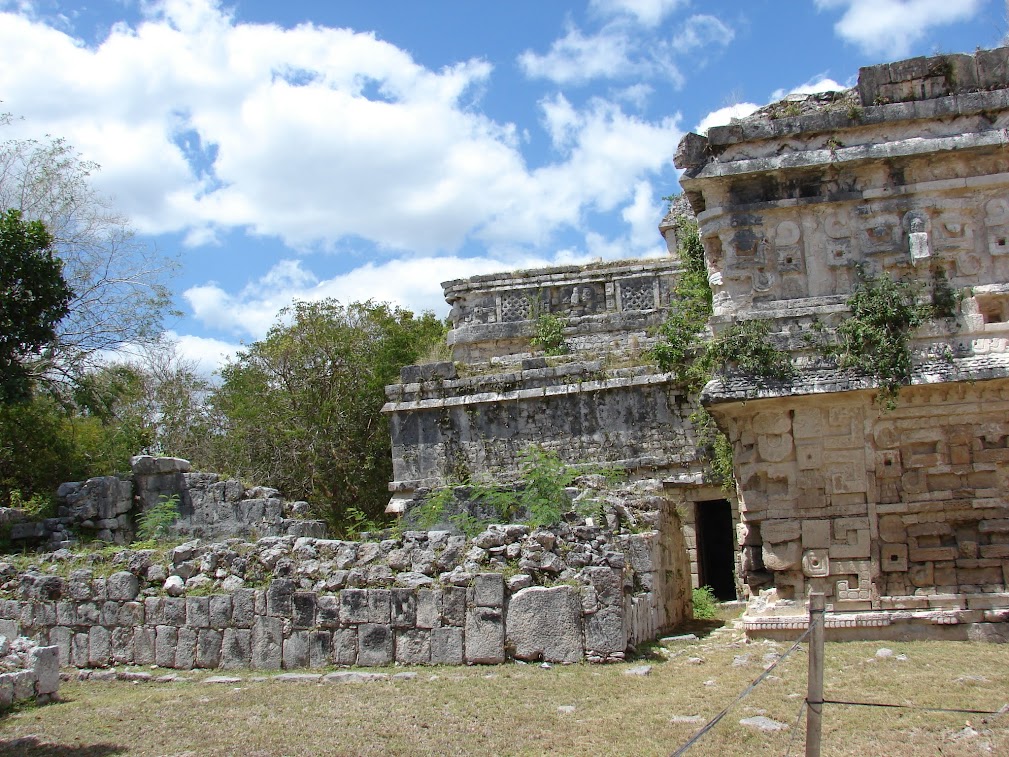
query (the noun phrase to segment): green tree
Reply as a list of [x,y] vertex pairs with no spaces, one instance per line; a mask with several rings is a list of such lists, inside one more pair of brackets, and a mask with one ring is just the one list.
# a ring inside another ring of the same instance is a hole
[[372,302],[341,304],[333,300],[296,304],[281,313],[281,320],[262,341],[252,344],[221,371],[222,384],[211,396],[211,414],[221,419],[222,426],[213,436],[212,467],[246,479],[275,486],[289,497],[306,499],[314,504],[318,514],[340,530],[347,524],[351,507],[373,518],[381,517],[388,498],[387,483],[391,476],[391,450],[387,423],[381,412],[385,385],[397,381],[400,368],[413,362],[444,336],[444,325],[428,312],[418,317],[407,311]]
[[62,275],[62,262],[53,256],[52,247],[53,239],[40,221],[23,221],[20,211],[11,209],[0,215],[0,402],[27,399],[31,388],[31,361],[38,359],[55,340],[57,325],[67,313],[72,293]]
[[[108,200],[94,190],[89,179],[99,166],[83,159],[75,149],[63,139],[48,137],[44,139],[10,139],[0,143],[0,208],[18,209],[26,220],[41,221],[51,236],[53,253],[63,262],[63,274],[73,294],[68,304],[69,312],[57,327],[56,340],[32,369],[63,386],[88,369],[100,364],[108,352],[156,342],[162,330],[160,322],[171,298],[163,281],[175,265],[155,249],[137,242],[129,221],[112,209]],[[0,113],[0,126],[10,126],[12,118]]]

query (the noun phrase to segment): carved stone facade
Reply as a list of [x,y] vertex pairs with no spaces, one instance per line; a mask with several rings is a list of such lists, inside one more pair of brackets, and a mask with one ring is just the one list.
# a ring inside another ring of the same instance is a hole
[[[793,352],[802,371],[790,386],[760,387],[743,379],[710,383],[702,399],[733,442],[740,501],[742,570],[754,594],[746,620],[749,631],[770,632],[803,627],[804,598],[810,590],[825,592],[839,627],[897,630],[909,623],[966,636],[974,623],[1009,619],[1009,131],[1009,49],[917,59],[862,69],[857,90],[824,99],[814,113],[790,118],[756,117],[683,139],[676,164],[687,171],[681,181],[698,219],[715,302],[711,327],[717,333],[738,320],[769,319],[776,344]],[[846,302],[858,285],[859,271],[919,282],[926,293],[945,281],[963,298],[958,319],[928,324],[913,335],[918,359],[912,386],[903,390],[895,411],[881,410],[869,381],[829,369],[813,357],[807,337],[815,320],[830,330],[849,315]]]

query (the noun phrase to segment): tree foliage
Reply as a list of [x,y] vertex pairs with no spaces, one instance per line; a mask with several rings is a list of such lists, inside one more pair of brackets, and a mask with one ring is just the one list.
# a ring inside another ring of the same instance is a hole
[[72,293],[62,274],[62,263],[53,256],[51,248],[53,240],[40,221],[23,221],[20,211],[11,209],[0,215],[0,403],[27,398],[31,387],[29,361],[39,356],[55,340],[57,324],[67,313]]
[[[35,373],[59,380],[71,379],[100,363],[103,353],[155,342],[161,331],[161,319],[171,298],[163,280],[173,265],[153,249],[136,241],[132,228],[91,185],[90,176],[99,166],[82,158],[76,150],[63,139],[47,137],[43,140],[13,139],[0,143],[0,208],[18,209],[26,220],[41,221],[52,237],[52,249],[63,264],[63,274],[73,293],[66,316],[60,323],[51,349],[34,366]],[[11,116],[0,116],[0,126],[11,124]]]
[[372,302],[341,304],[333,300],[296,304],[281,313],[281,320],[262,341],[252,344],[221,371],[222,382],[210,399],[211,412],[222,424],[212,438],[209,467],[281,489],[288,497],[306,499],[338,529],[344,524],[352,507],[372,518],[381,517],[388,498],[387,483],[391,477],[391,452],[388,425],[381,413],[385,386],[398,380],[400,367],[412,363],[444,335],[444,325],[428,312],[417,318],[408,311]]

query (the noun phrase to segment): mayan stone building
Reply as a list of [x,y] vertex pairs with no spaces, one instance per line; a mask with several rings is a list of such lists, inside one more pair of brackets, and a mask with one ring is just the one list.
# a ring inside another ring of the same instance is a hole
[[[401,383],[386,388],[395,468],[389,512],[403,512],[427,489],[488,477],[507,480],[518,471],[523,451],[533,444],[557,454],[566,464],[617,467],[647,488],[657,533],[651,562],[663,580],[655,589],[656,614],[650,622],[654,628],[667,628],[674,613],[661,610],[692,585],[712,585],[723,599],[738,597],[733,504],[719,488],[704,484],[705,461],[700,458],[689,415],[698,407],[647,355],[655,340],[654,330],[667,316],[670,292],[682,266],[675,253],[677,225],[671,215],[661,227],[671,254],[661,258],[521,271],[444,283],[445,299],[452,305],[449,340],[455,361],[405,368]],[[563,324],[562,354],[547,356],[534,341],[545,315]]]
[[[675,163],[685,171],[681,183],[697,217],[714,297],[713,331],[717,334],[739,320],[767,319],[777,344],[791,351],[802,369],[793,384],[762,386],[744,378],[709,383],[702,399],[732,441],[738,486],[743,577],[754,595],[745,619],[749,632],[783,632],[805,626],[804,599],[811,590],[825,592],[834,627],[854,636],[1004,637],[1009,604],[1009,49],[919,58],[862,69],[854,92],[792,97],[745,120],[684,138]],[[920,282],[923,294],[948,284],[959,303],[957,318],[931,321],[911,335],[918,357],[911,387],[904,387],[894,410],[881,409],[870,381],[832,369],[813,354],[806,336],[816,320],[829,332],[850,315],[846,302],[859,285],[859,272]]]

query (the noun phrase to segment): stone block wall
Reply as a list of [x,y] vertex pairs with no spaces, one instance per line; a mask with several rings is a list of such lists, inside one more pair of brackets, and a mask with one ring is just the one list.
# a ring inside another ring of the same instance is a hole
[[[670,557],[661,551],[676,548],[652,532],[624,535],[612,543],[601,529],[583,526],[554,532],[509,526],[492,528],[470,542],[441,532],[409,532],[404,539],[362,543],[282,537],[252,545],[191,543],[172,550],[169,565],[160,564],[152,550],[122,552],[113,563],[123,568],[103,578],[88,569],[71,570],[67,576],[35,570],[12,575],[9,565],[2,566],[4,599],[0,599],[0,634],[30,636],[57,649],[60,664],[81,667],[152,664],[173,668],[293,668],[347,665],[494,664],[510,658],[559,662],[622,660],[626,649],[683,620],[686,609],[683,596],[669,591]],[[508,576],[485,568],[505,563],[509,551],[529,555],[521,572]],[[250,578],[259,574],[268,567],[261,586],[246,586],[234,570]],[[40,565],[70,559],[67,555],[40,556]],[[553,561],[531,558],[551,553]]]
[[8,709],[15,704],[21,702],[33,701],[38,704],[44,704],[58,700],[58,692],[60,680],[59,661],[59,650],[54,646],[42,646],[24,637],[9,639],[5,636],[0,636],[0,713]]
[[10,538],[15,545],[39,545],[53,549],[72,545],[82,537],[115,544],[128,544],[136,538],[137,519],[145,511],[170,498],[176,499],[180,515],[169,530],[172,537],[225,538],[291,535],[321,537],[325,536],[325,523],[307,518],[308,503],[286,501],[275,488],[263,487],[246,488],[236,479],[223,479],[216,473],[192,472],[190,463],[183,459],[143,455],[131,459],[131,475],[94,477],[85,481],[63,483],[57,491],[58,517],[38,521],[26,519],[22,512],[5,508],[0,514],[0,526],[9,525]]
[[389,488],[402,492],[465,480],[474,474],[513,475],[519,468],[521,454],[532,443],[557,453],[564,462],[616,466],[654,476],[657,471],[700,469],[689,414],[697,407],[675,385],[668,375],[647,367],[606,371],[596,362],[516,371],[505,374],[392,386],[386,388],[389,401],[382,410],[389,415],[393,447],[394,479]]

